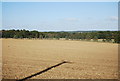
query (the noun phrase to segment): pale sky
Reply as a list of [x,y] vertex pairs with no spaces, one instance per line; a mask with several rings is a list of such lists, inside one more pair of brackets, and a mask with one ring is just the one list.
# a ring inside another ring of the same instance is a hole
[[47,31],[69,31],[94,30],[117,30],[118,28],[118,3],[116,2],[2,2],[2,18],[3,16],[2,25],[2,29],[25,29],[30,30]]

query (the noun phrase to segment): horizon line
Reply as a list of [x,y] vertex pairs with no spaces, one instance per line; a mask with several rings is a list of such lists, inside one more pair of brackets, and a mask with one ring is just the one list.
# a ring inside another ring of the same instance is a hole
[[24,29],[0,29],[0,31],[5,30],[21,30],[32,31],[45,32],[75,32],[88,31],[120,31],[119,29],[115,30],[106,30],[108,29],[104,30],[96,30],[98,29],[94,30],[96,29],[92,30],[40,30],[32,29],[34,30]]

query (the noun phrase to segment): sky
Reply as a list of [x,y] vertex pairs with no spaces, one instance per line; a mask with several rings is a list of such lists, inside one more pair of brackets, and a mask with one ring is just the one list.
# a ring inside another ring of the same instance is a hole
[[0,30],[2,27],[2,3],[0,1]]
[[97,30],[118,30],[118,3],[116,2],[2,2],[2,29],[25,29],[29,30],[48,31],[80,31]]

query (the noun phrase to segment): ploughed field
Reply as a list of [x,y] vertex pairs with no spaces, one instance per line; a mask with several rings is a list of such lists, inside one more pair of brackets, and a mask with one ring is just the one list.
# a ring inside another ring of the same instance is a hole
[[52,69],[40,75],[36,76],[30,79],[116,79],[118,78],[117,74],[118,76],[118,44],[106,43],[88,42],[80,41],[60,40],[42,40],[34,39],[36,40],[30,39],[1,39],[2,41],[2,63],[3,67],[2,71],[3,71],[2,77],[5,79],[20,79],[29,76],[33,74],[41,71],[49,67],[59,63],[63,60],[66,60],[74,62],[72,63],[67,63]]

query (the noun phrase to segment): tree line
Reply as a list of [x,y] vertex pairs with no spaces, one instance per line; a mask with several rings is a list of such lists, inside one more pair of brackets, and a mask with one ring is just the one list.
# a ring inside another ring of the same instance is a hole
[[31,31],[23,29],[24,30],[1,30],[0,33],[0,37],[3,38],[17,38],[15,39],[19,38],[23,39],[21,38],[27,38],[31,39],[32,38],[47,39],[59,39],[63,38],[67,40],[84,40],[91,41],[89,40],[98,41],[100,39],[104,42],[111,42],[113,41],[115,43],[120,43],[120,31],[90,31],[82,32],[84,31],[65,32],[41,32],[34,30],[35,31]]

